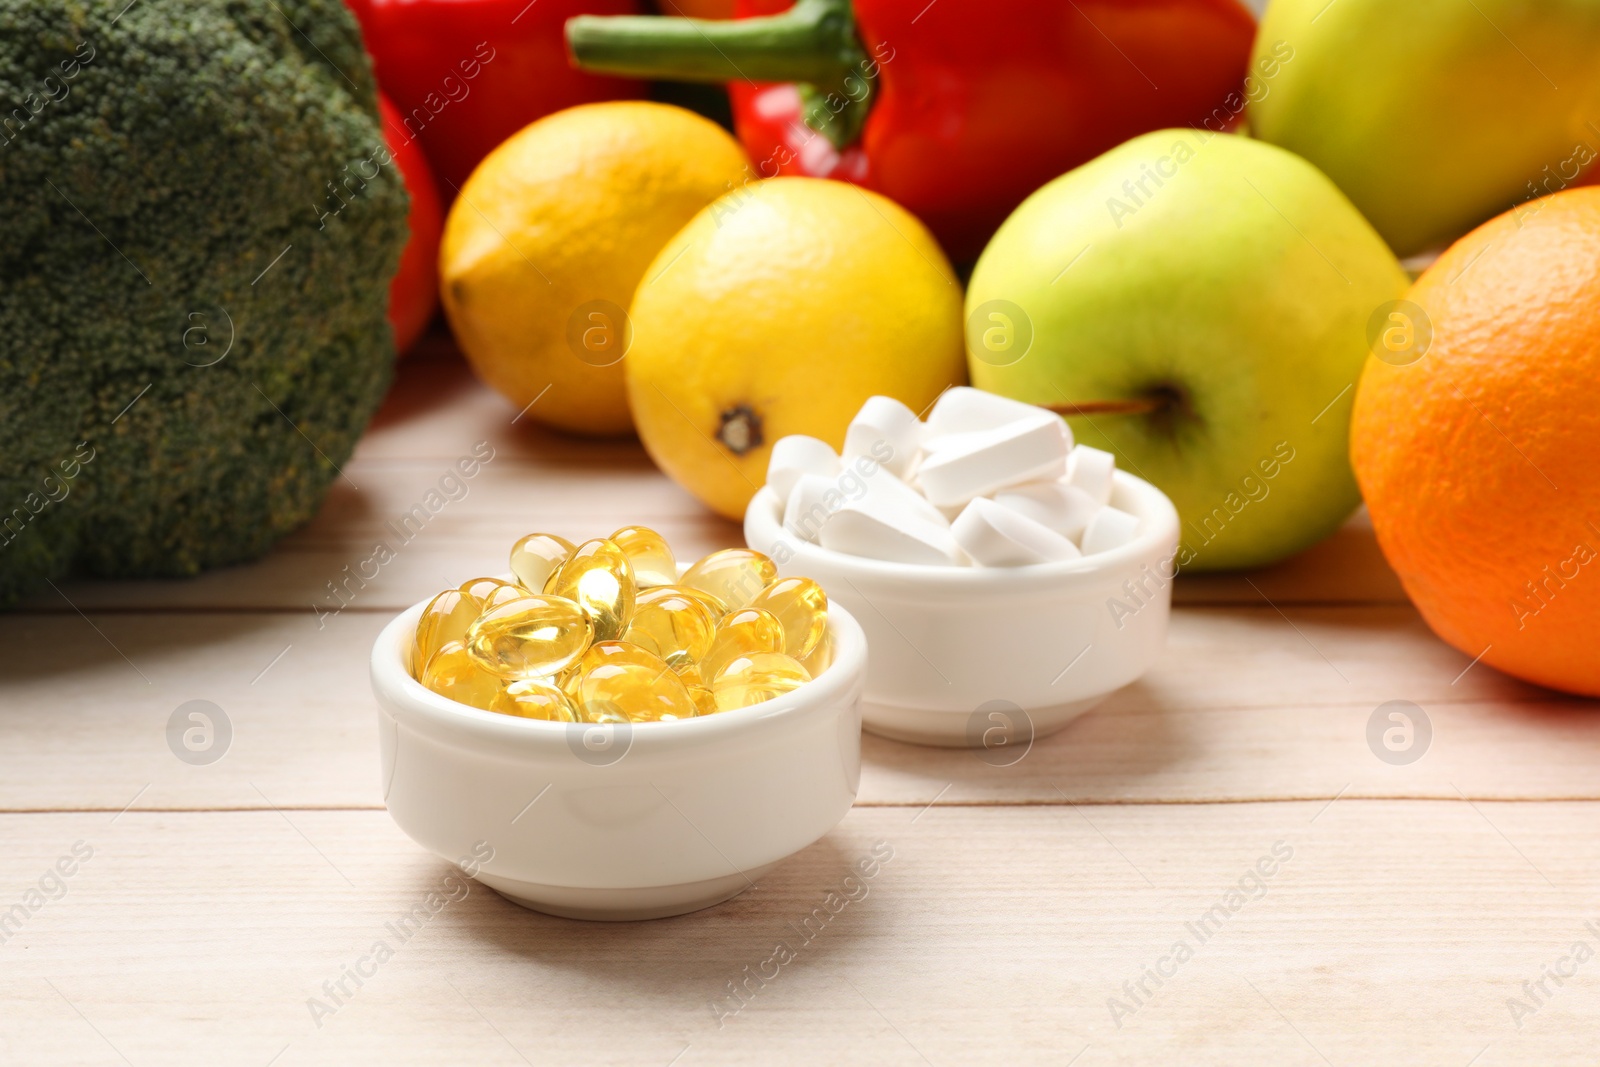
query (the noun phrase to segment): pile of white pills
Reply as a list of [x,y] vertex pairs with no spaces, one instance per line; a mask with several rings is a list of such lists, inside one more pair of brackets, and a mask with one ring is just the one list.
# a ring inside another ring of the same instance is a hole
[[834,551],[876,559],[924,565],[1007,567],[1068,560],[1112,549],[1132,541],[1139,532],[1139,518],[1109,505],[1116,462],[1110,453],[1074,443],[1064,420],[1047,410],[970,387],[947,389],[924,421],[899,401],[880,396],[869,398],[849,426],[842,456],[818,438],[796,435],[777,440],[772,450],[766,482],[784,503],[784,526],[791,535]]

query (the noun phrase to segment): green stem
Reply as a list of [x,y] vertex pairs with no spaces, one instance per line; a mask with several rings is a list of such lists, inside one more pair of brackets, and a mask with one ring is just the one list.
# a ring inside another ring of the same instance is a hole
[[567,42],[577,65],[583,69],[626,76],[696,82],[793,82],[812,87],[805,106],[807,123],[841,147],[857,135],[870,102],[872,83],[866,72],[874,70],[856,33],[850,0],[797,0],[791,9],[776,15],[734,20],[712,20],[643,16],[575,16],[566,23]]

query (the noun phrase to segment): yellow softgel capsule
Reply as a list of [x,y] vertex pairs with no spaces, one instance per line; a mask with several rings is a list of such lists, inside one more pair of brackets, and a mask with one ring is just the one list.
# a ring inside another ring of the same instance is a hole
[[759,593],[778,578],[777,565],[763,553],[748,549],[724,549],[709,554],[688,568],[680,580],[680,584],[704,590],[716,597],[730,610],[745,607]]
[[424,686],[440,696],[483,710],[489,710],[503,687],[504,680],[485,670],[475,657],[468,653],[464,644],[458,640],[446,644],[431,658],[424,671],[421,681]]
[[770,611],[782,624],[785,636],[784,653],[801,660],[811,653],[826,632],[828,599],[825,592],[816,581],[803,577],[789,577],[775,580],[752,599],[749,606]]
[[593,620],[595,641],[618,640],[626,630],[634,610],[637,592],[634,575],[628,558],[613,541],[601,538],[588,541],[578,546],[564,563],[551,575],[544,588],[544,593],[574,601]]
[[576,710],[567,694],[549,679],[527,679],[513,682],[503,688],[493,701],[489,709],[498,713],[520,717],[567,723],[579,721]]
[[537,532],[526,535],[515,542],[510,552],[509,565],[519,584],[526,590],[537,593],[542,592],[551,575],[570,556],[575,547],[570,541],[557,535]]
[[429,661],[447,642],[464,640],[468,628],[479,613],[479,603],[475,598],[456,589],[443,591],[433,598],[420,616],[413,641],[411,664],[413,676],[420,680]]
[[632,620],[624,636],[625,640],[655,654],[676,670],[698,662],[710,648],[716,628],[716,618],[702,600],[686,594],[671,585],[640,592]]
[[672,668],[652,652],[627,640],[595,642],[574,665],[579,672],[586,673],[606,663],[625,663],[663,672],[670,672]]
[[606,662],[586,672],[581,683],[579,711],[586,722],[604,723],[669,721],[697,716],[697,709],[684,685],[670,669],[659,670],[629,662]]
[[758,653],[779,653],[783,651],[785,638],[782,623],[766,609],[744,608],[727,614],[719,624],[710,647],[699,663],[702,675],[708,680],[713,680],[722,669],[738,657]]
[[509,589],[520,595],[525,595],[527,591],[522,589],[514,584],[493,577],[479,577],[464,582],[457,588],[462,592],[471,596],[478,600],[481,604],[502,590]]
[[716,702],[715,694],[709,687],[702,685],[686,685],[686,688],[699,716],[705,716],[713,714],[720,710]]
[[631,526],[618,529],[609,539],[620,548],[630,561],[638,588],[643,589],[675,584],[678,579],[676,559],[668,543],[658,532],[647,527]]
[[735,658],[717,675],[713,687],[717,708],[723,711],[759,704],[791,691],[811,680],[809,674],[799,661],[783,653],[755,653]]
[[524,679],[556,675],[578,661],[590,647],[594,635],[593,622],[575,602],[554,596],[524,593],[522,597],[488,610],[476,619],[468,629],[464,646],[485,670],[507,679]]
[[801,663],[813,679],[818,678],[833,662],[834,655],[833,640],[831,634],[825,630],[824,634],[809,654],[801,659]]

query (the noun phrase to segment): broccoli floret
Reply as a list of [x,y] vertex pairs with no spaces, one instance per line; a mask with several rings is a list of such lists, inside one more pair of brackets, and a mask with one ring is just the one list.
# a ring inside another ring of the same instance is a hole
[[0,0],[0,605],[62,575],[177,576],[254,558],[312,515],[389,385],[395,354],[385,312],[388,288],[407,234],[404,182],[383,144],[373,76],[354,21],[340,0]]

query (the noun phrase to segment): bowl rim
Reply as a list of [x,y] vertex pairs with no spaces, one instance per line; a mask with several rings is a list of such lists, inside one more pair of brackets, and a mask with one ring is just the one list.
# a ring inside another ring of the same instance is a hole
[[820,544],[799,540],[782,525],[782,502],[772,487],[764,485],[749,502],[743,522],[748,546],[771,555],[773,546],[781,542],[791,551],[790,559],[802,573],[808,560],[841,575],[869,580],[893,579],[948,590],[1000,589],[1033,590],[1043,581],[1102,578],[1113,573],[1120,577],[1128,566],[1145,560],[1152,552],[1171,548],[1171,571],[1176,573],[1176,556],[1181,552],[1179,515],[1170,499],[1158,487],[1119,468],[1114,472],[1113,498],[1132,503],[1144,527],[1132,542],[1107,551],[1064,561],[1006,567],[952,566],[902,563],[852,555],[824,548]]
[[[566,751],[572,730],[594,729],[604,724],[555,722],[507,715],[471,707],[433,693],[413,677],[409,666],[409,641],[422,612],[432,596],[402,611],[387,623],[374,643],[371,660],[372,685],[381,704],[465,737],[506,742],[517,746]],[[833,660],[821,674],[791,692],[756,705],[688,719],[627,724],[631,745],[663,750],[698,745],[826,709],[865,681],[867,645],[862,627],[845,608],[829,600],[827,633],[834,644]]]

